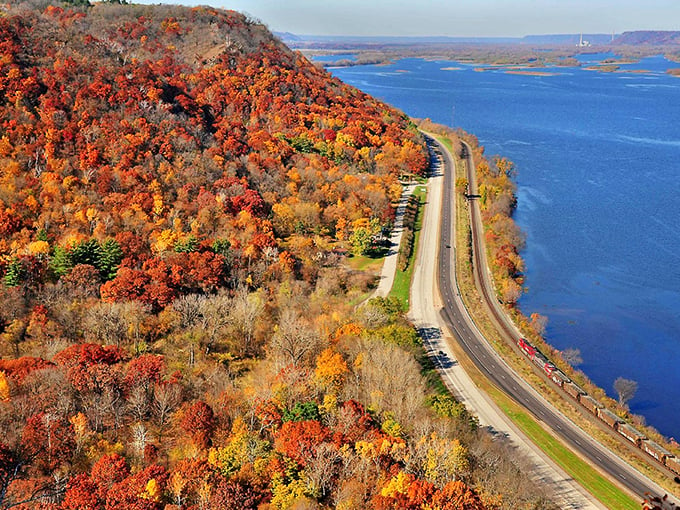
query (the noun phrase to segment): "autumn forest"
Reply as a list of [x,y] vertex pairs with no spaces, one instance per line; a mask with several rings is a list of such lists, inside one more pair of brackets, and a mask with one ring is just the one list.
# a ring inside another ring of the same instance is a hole
[[425,175],[429,156],[420,132],[404,114],[340,82],[276,40],[260,22],[238,13],[208,8],[98,4],[79,6],[38,1],[0,6],[0,464],[0,509],[314,509],[448,509],[553,508],[508,444],[479,427],[469,412],[436,382],[417,333],[396,300],[370,297],[375,278],[345,264],[349,255],[361,256],[392,223],[402,179]]

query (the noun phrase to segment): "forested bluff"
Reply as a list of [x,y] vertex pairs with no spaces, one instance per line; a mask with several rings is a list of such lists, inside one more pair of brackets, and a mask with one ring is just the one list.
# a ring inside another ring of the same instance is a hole
[[432,382],[419,338],[397,303],[387,298],[361,303],[374,284],[371,276],[347,268],[344,253],[365,251],[367,240],[392,224],[402,176],[422,176],[428,163],[426,147],[414,124],[400,112],[338,81],[277,41],[261,23],[235,12],[204,8],[97,4],[78,6],[37,2],[6,5],[0,9],[0,244],[0,508],[83,509],[323,508],[512,509],[553,508],[545,493],[531,481],[528,468],[504,441],[479,428],[465,408]]

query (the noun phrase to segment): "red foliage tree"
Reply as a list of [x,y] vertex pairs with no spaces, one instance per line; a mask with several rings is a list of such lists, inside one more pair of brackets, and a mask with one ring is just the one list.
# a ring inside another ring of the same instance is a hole
[[210,504],[212,508],[218,508],[226,510],[255,510],[259,507],[260,503],[268,497],[267,491],[256,490],[252,485],[245,481],[237,480],[229,480],[221,479],[215,487],[210,500]]
[[75,296],[81,297],[98,296],[101,276],[99,272],[94,266],[87,264],[78,264],[66,275],[61,277],[61,281],[71,292]]
[[68,348],[55,355],[54,360],[57,364],[66,368],[69,380],[76,390],[83,392],[93,391],[100,393],[107,389],[118,387],[121,381],[122,375],[120,363],[128,358],[125,352],[114,346],[103,346],[96,344],[78,344]]
[[27,456],[33,459],[33,465],[46,474],[52,473],[62,464],[69,461],[75,449],[75,437],[72,425],[64,419],[42,412],[29,418],[23,430],[22,437],[22,446]]
[[96,488],[96,492],[100,501],[104,502],[110,489],[116,484],[121,482],[130,475],[130,469],[125,459],[121,456],[117,454],[103,455],[92,467],[90,473],[90,479]]
[[461,481],[456,480],[448,483],[440,490],[436,492],[432,498],[432,505],[443,510],[485,510],[485,506],[479,497],[471,488]]
[[32,372],[54,366],[53,363],[40,358],[25,356],[23,358],[0,360],[0,371],[2,371],[9,377],[19,384],[21,384],[26,376]]
[[125,267],[134,268],[140,265],[149,257],[149,246],[147,241],[140,236],[132,232],[126,231],[118,233],[115,237],[123,253],[123,260],[120,266]]
[[170,267],[171,273],[170,278],[174,286],[181,288],[184,293],[210,292],[225,284],[226,280],[226,259],[221,255],[208,251],[203,252],[195,252],[174,254],[167,259],[167,263]]
[[117,510],[121,509],[132,510],[161,510],[164,506],[162,496],[168,477],[168,473],[164,467],[157,465],[152,465],[139,472],[131,475],[111,487],[106,496],[105,510]]
[[212,408],[204,402],[198,401],[188,408],[180,425],[184,431],[189,434],[197,447],[204,449],[210,445],[212,435],[216,422]]
[[8,237],[18,231],[22,228],[23,224],[21,217],[15,212],[8,208],[2,209],[0,207],[0,237]]
[[275,435],[275,446],[276,450],[288,456],[302,466],[306,465],[307,461],[315,455],[316,446],[330,438],[330,431],[318,421],[314,420],[305,420],[307,421],[292,422],[294,421],[285,422]]
[[127,366],[127,372],[124,381],[127,387],[130,388],[141,385],[147,389],[151,384],[160,382],[166,367],[163,356],[151,354],[144,354],[130,361]]
[[150,282],[150,278],[145,272],[127,267],[121,267],[118,271],[115,278],[103,284],[100,289],[101,296],[103,300],[112,302],[141,300],[145,293]]
[[63,510],[101,510],[102,507],[101,502],[97,495],[97,487],[87,474],[81,474],[73,477],[68,481],[67,487],[60,508]]

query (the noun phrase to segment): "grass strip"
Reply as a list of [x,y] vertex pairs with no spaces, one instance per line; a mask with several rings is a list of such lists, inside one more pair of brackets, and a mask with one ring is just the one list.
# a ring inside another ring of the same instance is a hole
[[[640,503],[623,491],[565,446],[537,423],[535,419],[502,394],[492,396],[506,415],[510,417],[520,430],[537,445],[581,486],[612,510],[634,510],[640,508]],[[494,388],[494,392],[501,393]]]
[[418,198],[418,210],[416,216],[414,235],[413,248],[405,271],[396,270],[393,285],[388,296],[397,298],[406,312],[409,308],[409,295],[412,277],[414,269],[414,263],[417,252],[423,218],[422,212],[426,199],[427,190],[425,186],[417,186],[412,194]]

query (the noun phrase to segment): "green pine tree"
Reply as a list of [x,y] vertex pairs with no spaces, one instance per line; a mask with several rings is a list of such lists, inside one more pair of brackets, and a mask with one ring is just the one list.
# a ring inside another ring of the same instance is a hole
[[123,255],[122,249],[117,241],[113,239],[107,239],[100,247],[100,256],[95,266],[99,271],[103,279],[108,281],[115,277],[120,263],[122,261]]
[[18,258],[14,258],[10,263],[5,274],[4,278],[4,282],[7,287],[15,287],[21,284],[23,280],[24,276],[24,271],[21,263]]
[[98,268],[98,264],[101,258],[102,254],[101,246],[99,244],[95,239],[90,239],[92,240],[82,242],[74,246],[71,251],[71,257],[73,265],[86,264]]
[[71,257],[71,253],[69,249],[58,246],[55,246],[53,253],[50,259],[50,270],[59,278],[69,273],[73,266],[73,261]]
[[195,252],[198,247],[198,242],[194,235],[190,235],[183,241],[177,241],[174,247],[174,251],[177,253],[188,253]]

